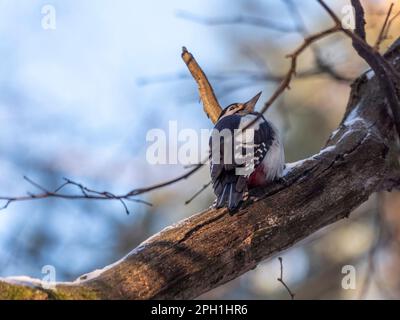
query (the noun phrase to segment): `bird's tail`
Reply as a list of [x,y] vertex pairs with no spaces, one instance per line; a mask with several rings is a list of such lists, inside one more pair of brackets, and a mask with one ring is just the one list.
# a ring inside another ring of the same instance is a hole
[[244,192],[243,188],[238,188],[238,186],[236,182],[232,182],[225,184],[221,192],[217,197],[216,207],[219,208],[226,206],[230,212],[233,212],[238,209],[238,208],[243,200],[243,196]]

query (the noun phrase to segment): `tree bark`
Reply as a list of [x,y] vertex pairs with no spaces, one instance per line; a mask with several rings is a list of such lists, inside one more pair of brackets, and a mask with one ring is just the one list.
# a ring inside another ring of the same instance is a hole
[[[359,77],[353,84],[345,115],[337,130],[331,134],[325,147],[317,154],[309,158],[287,166],[285,180],[251,192],[251,197],[237,213],[231,216],[226,209],[210,209],[190,217],[165,229],[144,242],[120,261],[102,270],[81,277],[74,282],[57,284],[55,290],[43,289],[41,282],[22,282],[10,279],[0,279],[0,298],[5,299],[192,299],[256,267],[259,262],[272,256],[328,225],[349,216],[351,211],[367,200],[372,193],[397,187],[400,180],[398,163],[394,150],[396,136],[390,110],[376,78],[371,71]],[[400,72],[400,38],[384,56]]]

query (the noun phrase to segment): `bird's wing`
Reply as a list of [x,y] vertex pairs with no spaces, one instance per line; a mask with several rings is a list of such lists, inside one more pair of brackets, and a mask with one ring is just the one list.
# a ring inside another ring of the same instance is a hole
[[[210,138],[210,172],[214,191],[217,196],[217,207],[221,207],[228,203],[228,208],[236,208],[242,199],[244,193],[247,189],[247,178],[257,167],[265,157],[271,144],[270,142],[273,133],[265,119],[261,118],[254,127],[254,138],[251,142],[247,143],[246,142],[236,145],[231,142],[234,137],[234,130],[244,128],[246,124],[246,121],[250,121],[254,120],[254,115],[245,116],[231,115],[223,118],[216,124],[214,134],[221,133],[213,139],[213,134]],[[248,158],[243,162],[238,163],[234,155],[234,151],[239,152],[242,156]],[[246,168],[247,170],[245,175],[238,175],[235,170],[239,168]],[[230,150],[232,156],[227,158],[233,160],[228,163],[225,160],[225,152]],[[224,129],[226,133],[230,132],[229,142],[226,141],[227,137],[220,132]],[[254,166],[247,168],[247,165],[254,159]],[[225,148],[227,142],[231,148]],[[215,143],[219,140],[219,144]],[[236,146],[237,150],[234,150]]]
[[[230,145],[231,158],[233,161],[233,147],[232,140],[234,136],[234,130],[239,128],[240,120],[241,117],[237,115],[231,115],[223,118],[217,122],[211,135],[209,141],[209,146],[210,154],[209,158],[210,162],[210,171],[212,182],[214,186],[214,189],[218,187],[218,182],[222,182],[224,173],[231,171],[235,169],[236,165],[234,161],[228,162],[226,160],[225,149],[228,149],[229,143]],[[218,194],[220,192],[215,192]]]
[[[257,122],[255,126],[254,137],[254,168],[261,164],[264,159],[269,151],[274,140],[276,134],[271,126],[264,118],[260,118]],[[254,117],[258,115],[254,114],[250,115]]]

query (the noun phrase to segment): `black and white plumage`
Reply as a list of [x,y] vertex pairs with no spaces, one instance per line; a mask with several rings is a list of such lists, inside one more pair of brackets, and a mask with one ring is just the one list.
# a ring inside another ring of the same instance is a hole
[[210,138],[210,171],[214,192],[217,197],[216,208],[227,206],[230,211],[236,210],[243,200],[243,196],[248,189],[266,184],[282,176],[285,161],[283,146],[279,138],[278,132],[274,125],[254,110],[255,105],[259,98],[261,92],[249,101],[243,104],[233,104],[224,109],[215,125],[213,132]]

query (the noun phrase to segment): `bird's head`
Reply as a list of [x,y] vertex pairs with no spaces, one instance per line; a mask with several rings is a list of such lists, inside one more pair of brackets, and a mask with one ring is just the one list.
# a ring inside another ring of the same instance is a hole
[[236,114],[241,115],[245,115],[255,111],[254,110],[255,106],[260,97],[262,92],[260,92],[248,101],[244,103],[234,103],[228,106],[224,109],[223,110],[220,115],[219,118],[220,119],[226,116]]

